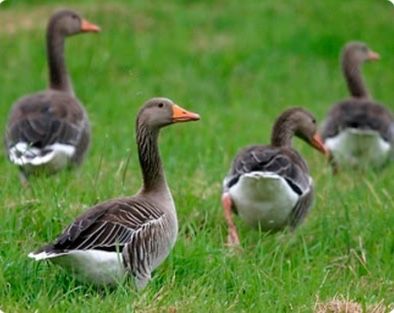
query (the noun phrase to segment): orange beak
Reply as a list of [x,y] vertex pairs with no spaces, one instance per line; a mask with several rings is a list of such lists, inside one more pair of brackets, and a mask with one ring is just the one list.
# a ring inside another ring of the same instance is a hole
[[101,31],[100,27],[84,19],[82,19],[81,26],[81,31],[84,32],[99,32]]
[[313,147],[317,149],[318,151],[322,152],[325,156],[329,156],[330,154],[329,150],[327,149],[322,140],[320,135],[317,132],[312,138],[312,139],[311,143]]
[[172,120],[174,123],[179,122],[196,121],[200,119],[200,118],[199,114],[187,111],[181,107],[175,104],[172,107]]
[[370,50],[368,53],[368,60],[375,61],[375,60],[379,60],[380,58],[380,57],[379,53],[375,52]]

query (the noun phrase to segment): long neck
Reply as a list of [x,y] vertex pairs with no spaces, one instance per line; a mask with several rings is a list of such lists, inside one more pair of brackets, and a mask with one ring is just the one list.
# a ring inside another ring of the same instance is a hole
[[271,139],[271,145],[277,147],[287,146],[291,146],[293,137],[295,132],[294,128],[292,127],[292,123],[291,123],[287,120],[285,120],[279,119],[275,124],[273,128]]
[[64,59],[64,47],[65,37],[57,32],[53,27],[49,27],[47,33],[47,51],[49,67],[49,85],[51,89],[67,92],[73,95],[73,90],[71,82],[66,67]]
[[368,98],[369,96],[368,92],[365,86],[361,73],[360,64],[345,57],[343,60],[342,65],[343,72],[346,80],[349,91],[353,97],[360,98]]
[[137,123],[137,138],[138,152],[140,164],[142,172],[143,180],[143,192],[149,192],[160,191],[164,189],[168,190],[165,176],[162,166],[158,147],[158,143],[159,129],[151,129],[147,127],[142,123]]

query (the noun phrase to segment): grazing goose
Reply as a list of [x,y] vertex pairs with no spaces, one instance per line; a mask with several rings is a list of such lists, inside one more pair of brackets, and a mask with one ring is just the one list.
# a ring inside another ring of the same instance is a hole
[[329,113],[321,131],[323,139],[327,148],[331,151],[332,163],[335,172],[338,167],[378,167],[383,165],[393,156],[394,146],[394,120],[390,111],[382,105],[371,100],[368,92],[361,76],[360,68],[363,62],[370,60],[375,60],[379,59],[379,55],[368,48],[366,44],[357,42],[351,42],[344,47],[342,58],[342,68],[352,98],[342,101],[334,105]]
[[66,267],[75,273],[81,279],[87,280],[97,285],[117,283],[128,271],[135,279],[136,287],[140,289],[144,287],[150,279],[151,273],[168,255],[176,240],[178,227],[175,207],[162,167],[157,143],[160,129],[173,123],[199,120],[199,115],[189,112],[174,104],[171,100],[163,98],[153,98],[144,105],[138,115],[136,125],[136,136],[138,148],[138,152],[143,178],[143,185],[141,190],[136,196],[114,199],[98,204],[76,219],[54,242],[28,255],[36,260],[49,259]]
[[223,182],[222,204],[228,227],[228,246],[239,245],[239,239],[232,215],[232,211],[238,214],[245,222],[253,227],[258,227],[265,231],[278,231],[288,225],[293,229],[303,220],[312,204],[313,198],[313,186],[309,171],[306,163],[297,151],[291,147],[292,139],[294,135],[302,139],[318,150],[326,154],[327,151],[316,131],[316,123],[314,117],[308,112],[301,108],[291,108],[280,115],[273,128],[270,145],[255,145],[246,147],[239,151],[234,160],[230,170]]
[[53,173],[60,170],[69,164],[78,165],[82,162],[84,155],[88,148],[90,139],[90,130],[88,118],[84,109],[74,94],[70,78],[67,72],[64,57],[64,45],[65,37],[84,32],[99,32],[99,27],[81,18],[77,13],[67,10],[63,10],[56,13],[50,18],[47,28],[47,52],[49,68],[49,86],[47,90],[23,97],[13,105],[9,118],[5,136],[5,143],[10,161],[21,169],[22,178],[24,182],[28,175],[40,172]]

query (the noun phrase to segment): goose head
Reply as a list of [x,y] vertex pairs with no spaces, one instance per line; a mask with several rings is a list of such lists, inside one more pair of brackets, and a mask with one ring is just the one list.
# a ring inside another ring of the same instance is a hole
[[376,52],[372,51],[365,43],[361,42],[350,42],[345,46],[343,50],[342,57],[343,62],[350,63],[354,63],[355,65],[359,65],[367,61],[373,61],[378,60],[380,59],[380,55]]
[[190,112],[184,109],[176,104],[171,100],[167,98],[152,98],[145,103],[140,111],[138,115],[138,124],[143,124],[148,127],[152,129],[159,129],[165,126],[175,123],[192,121],[196,121],[200,119],[200,116],[196,113]]
[[319,151],[328,156],[328,151],[323,142],[317,130],[317,126],[316,121],[313,115],[309,112],[304,109],[299,107],[295,107],[287,110],[280,115],[275,124],[273,130],[273,135],[272,140],[273,144],[279,143],[279,145],[289,143],[293,134],[306,142],[314,148]]
[[62,10],[55,13],[51,18],[48,25],[48,29],[52,31],[60,34],[64,36],[69,36],[77,34],[84,32],[100,32],[100,27],[84,19],[77,13],[73,11],[69,10]]

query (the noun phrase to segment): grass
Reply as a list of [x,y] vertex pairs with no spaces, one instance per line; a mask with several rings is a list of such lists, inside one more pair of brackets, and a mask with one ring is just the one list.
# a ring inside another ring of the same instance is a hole
[[[79,170],[32,180],[32,189],[21,189],[16,168],[9,164],[3,151],[0,160],[0,309],[8,312],[312,312],[316,302],[340,297],[358,302],[364,307],[378,303],[388,307],[394,303],[394,276],[393,267],[394,245],[394,166],[388,167],[380,172],[345,172],[333,177],[322,156],[297,140],[295,144],[307,160],[316,184],[316,203],[306,221],[294,235],[286,232],[269,236],[250,229],[237,219],[243,246],[243,254],[233,254],[224,248],[226,229],[219,202],[222,180],[236,151],[242,146],[252,143],[267,143],[275,116],[291,105],[304,105],[321,120],[332,103],[345,97],[347,93],[338,65],[338,54],[344,42],[355,39],[363,40],[382,55],[382,61],[363,67],[369,87],[375,97],[393,109],[394,90],[393,25],[394,7],[387,1],[348,0],[316,1],[292,0],[288,1],[218,0],[192,1],[113,1],[71,0],[66,3],[103,28],[101,35],[78,35],[67,40],[67,61],[77,94],[89,112],[94,136],[91,149],[85,163]],[[134,139],[134,119],[141,104],[151,96],[165,95],[202,116],[200,123],[173,126],[163,131],[160,144],[168,179],[177,205],[180,231],[177,243],[169,258],[154,272],[153,280],[144,291],[137,293],[126,283],[114,289],[104,290],[81,284],[59,268],[50,264],[32,262],[27,256],[28,252],[51,240],[82,211],[100,201],[114,197],[134,194],[141,184]],[[52,11],[66,5],[49,1],[7,1],[0,5],[0,65],[0,124],[5,125],[10,106],[18,97],[44,88],[48,82],[43,38],[46,20]]]

